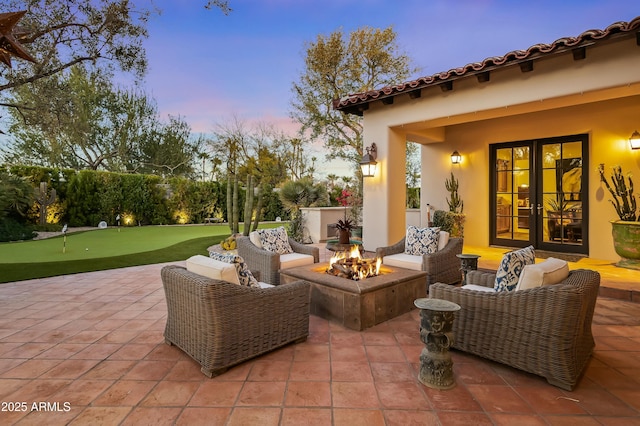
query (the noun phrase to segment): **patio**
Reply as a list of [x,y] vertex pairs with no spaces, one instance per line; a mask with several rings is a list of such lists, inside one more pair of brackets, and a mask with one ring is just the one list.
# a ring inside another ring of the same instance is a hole
[[[567,424],[640,424],[640,304],[618,299],[599,297],[593,327],[597,348],[583,379],[573,393],[549,385],[542,378],[456,351],[453,355],[457,388],[442,392],[425,387],[417,381],[418,358],[423,345],[418,336],[419,312],[415,310],[359,333],[311,316],[309,337],[305,343],[288,346],[238,366],[211,380],[201,373],[198,365],[176,348],[165,345],[162,336],[166,313],[159,264],[0,285],[0,399],[3,403],[0,418],[3,424],[167,424],[284,425],[315,424],[319,425],[496,424],[556,425]],[[623,270],[585,258],[570,266],[600,269],[603,277],[601,296],[638,296],[630,283],[640,281],[640,272]],[[495,267],[503,250],[465,248],[465,252],[481,253],[480,267]],[[8,411],[10,402],[27,402],[26,411]],[[46,402],[43,411],[32,410],[32,403]]]

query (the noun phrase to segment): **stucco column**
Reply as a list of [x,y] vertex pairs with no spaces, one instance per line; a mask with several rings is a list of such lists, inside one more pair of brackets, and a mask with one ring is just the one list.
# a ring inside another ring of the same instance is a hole
[[365,177],[363,183],[363,244],[366,250],[372,251],[381,246],[386,246],[397,242],[404,236],[406,228],[406,191],[405,187],[406,159],[406,140],[405,135],[373,122],[367,122],[364,128],[364,146],[367,147],[376,142],[378,154],[377,161],[377,171],[375,177]]

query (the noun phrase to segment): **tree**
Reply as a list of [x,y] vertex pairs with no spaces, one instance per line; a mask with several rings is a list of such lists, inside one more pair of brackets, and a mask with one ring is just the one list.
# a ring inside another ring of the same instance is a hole
[[407,192],[406,198],[407,208],[420,208],[420,188],[421,166],[420,151],[419,144],[412,142],[408,142],[406,145],[406,176],[405,176]]
[[147,98],[131,93],[114,90],[110,81],[111,76],[99,70],[90,73],[83,65],[78,65],[65,72],[14,90],[13,102],[29,108],[11,110],[12,123],[10,127],[14,140],[9,149],[14,159],[33,164],[67,168],[121,170],[124,157],[131,149],[142,129],[148,127],[148,117],[155,117],[155,106]]
[[273,147],[286,170],[289,179],[295,180],[300,179],[306,176],[312,176],[315,171],[315,156],[310,159],[306,156],[308,142],[300,138],[290,138],[281,133],[275,134],[273,139],[274,143]]
[[215,7],[220,9],[225,15],[228,15],[232,10],[229,5],[229,2],[225,0],[208,0],[207,4],[205,6],[206,9],[211,9]]
[[111,75],[102,70],[88,70],[81,64],[56,75],[15,89],[13,101],[29,108],[11,110],[11,131],[13,139],[8,148],[3,149],[8,161],[66,168],[151,173],[166,175],[189,174],[192,169],[194,146],[189,143],[190,128],[181,118],[169,117],[169,124],[160,122],[155,101],[142,92],[128,91],[115,88],[111,82]]
[[0,242],[9,241],[32,239],[35,235],[30,225],[26,224],[25,217],[28,210],[33,203],[34,197],[34,188],[26,179],[0,171]]
[[194,139],[191,135],[191,127],[180,117],[169,116],[169,123],[162,123],[156,115],[156,122],[151,128],[143,129],[139,143],[133,146],[133,153],[130,157],[131,164],[126,171],[134,171],[138,173],[155,174],[165,177],[172,176],[195,176],[194,162],[205,140],[202,135]]
[[245,187],[244,221],[244,233],[247,234],[259,224],[265,195],[280,183],[286,180],[293,174],[299,173],[303,170],[310,172],[309,166],[300,166],[306,161],[298,154],[302,152],[302,141],[293,139],[294,143],[299,145],[292,152],[291,147],[292,140],[272,126],[261,124],[251,128],[236,116],[226,124],[219,125],[214,138],[210,143],[214,163],[218,161],[226,162],[227,178],[227,215],[231,232],[235,233],[239,231],[240,208],[238,204],[240,185]]
[[226,203],[227,209],[227,218],[231,233],[235,234],[239,232],[239,216],[238,199],[239,183],[238,179],[241,157],[241,153],[245,150],[244,145],[248,144],[248,138],[244,123],[235,116],[230,123],[218,125],[218,130],[215,132],[214,139],[210,141],[210,147],[215,157],[226,161],[226,165],[227,197]]
[[[38,0],[5,0],[0,7],[0,12],[24,10],[29,12],[19,21],[20,28],[14,31],[17,41],[21,43],[35,59],[36,63],[16,60],[12,68],[0,67],[0,92],[34,82],[54,75],[79,63],[103,63],[126,72],[132,72],[140,78],[146,72],[147,60],[142,41],[148,36],[146,25],[152,11],[140,7],[128,0],[62,0],[58,1]],[[18,104],[3,104],[5,106],[22,107]]]
[[301,124],[303,132],[309,132],[312,139],[322,138],[329,153],[327,159],[339,158],[353,163],[356,170],[363,153],[362,128],[362,118],[333,109],[333,100],[349,94],[366,91],[404,81],[417,70],[411,66],[409,57],[401,52],[396,40],[396,34],[391,27],[382,30],[368,27],[364,27],[351,32],[347,40],[341,29],[327,36],[319,35],[315,41],[306,45],[305,69],[297,82],[293,84],[294,99],[292,117]]

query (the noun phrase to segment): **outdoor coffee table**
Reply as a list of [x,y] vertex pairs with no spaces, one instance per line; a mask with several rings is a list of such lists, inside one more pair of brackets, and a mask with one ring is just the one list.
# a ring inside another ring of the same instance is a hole
[[382,265],[380,275],[357,281],[335,276],[325,273],[329,263],[322,263],[281,270],[280,281],[281,285],[301,279],[311,283],[311,299],[310,308],[311,314],[336,322],[350,329],[359,331],[381,323],[405,313],[415,308],[414,299],[426,297],[426,271],[417,271]]

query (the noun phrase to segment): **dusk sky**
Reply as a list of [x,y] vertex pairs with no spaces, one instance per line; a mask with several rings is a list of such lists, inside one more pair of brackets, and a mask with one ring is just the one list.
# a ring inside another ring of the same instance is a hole
[[[295,137],[299,126],[290,119],[292,86],[303,72],[306,46],[321,34],[326,36],[341,28],[346,35],[354,30],[366,26],[383,29],[391,26],[398,35],[398,44],[419,70],[411,79],[431,75],[515,50],[522,50],[538,43],[550,43],[562,37],[576,36],[589,29],[603,29],[617,21],[629,21],[640,15],[640,0],[290,0],[228,0],[233,12],[225,16],[219,9],[205,10],[206,0],[130,0],[141,7],[161,9],[161,15],[154,14],[148,24],[149,38],[144,41],[149,61],[149,70],[143,85],[145,92],[156,100],[162,119],[166,120],[168,115],[180,116],[190,125],[194,133],[210,134],[236,117],[248,124],[268,123]],[[333,161],[330,166],[318,164],[323,173],[351,174],[349,168]],[[325,155],[321,141],[315,141],[309,152],[323,162]],[[0,144],[6,137],[0,136]]]
[[293,84],[304,70],[305,43],[315,41],[319,34],[327,35],[341,27],[346,34],[362,26],[385,28],[391,25],[398,35],[398,43],[420,70],[414,77],[429,75],[540,43],[549,43],[561,37],[575,36],[589,29],[603,29],[616,21],[629,21],[640,15],[638,0],[575,0],[569,1],[447,0],[229,0],[233,10],[227,17],[217,9],[204,10],[205,0],[153,0],[163,14],[153,17],[149,25],[150,36],[146,43],[150,67],[145,86],[147,92],[155,98],[162,115],[180,115],[191,125],[194,132],[211,133],[218,124],[228,122],[234,115],[248,123],[269,122],[294,135],[297,127],[289,118]]

